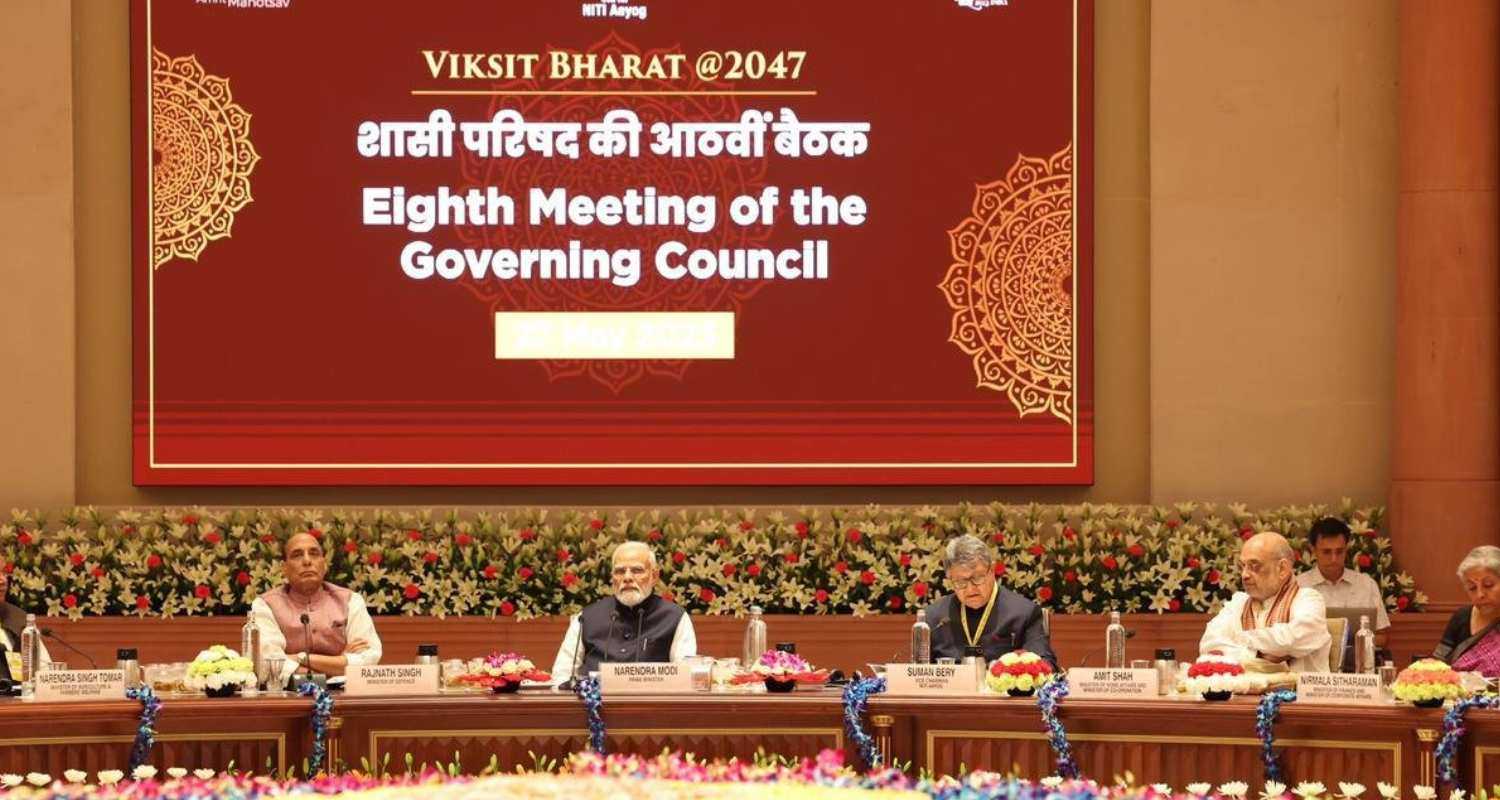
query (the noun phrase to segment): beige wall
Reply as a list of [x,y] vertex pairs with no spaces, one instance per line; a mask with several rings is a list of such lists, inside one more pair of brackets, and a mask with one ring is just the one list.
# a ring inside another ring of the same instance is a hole
[[1154,0],[1151,24],[1151,495],[1158,500],[1192,497],[1238,499],[1253,503],[1329,500],[1345,494],[1361,500],[1384,500],[1389,480],[1394,313],[1397,146],[1397,10],[1394,0],[1279,0],[1253,3]]
[[8,0],[0,14],[0,113],[0,223],[0,357],[0,488],[0,497],[38,505],[67,504],[74,500],[75,466],[74,427],[75,302],[73,202],[74,186],[71,10],[68,4],[45,0]]
[[[75,0],[72,9],[75,147],[55,161],[76,157],[78,194],[76,326],[38,341],[58,352],[32,362],[77,365],[77,416],[39,421],[28,437],[67,442],[68,468],[38,484],[0,481],[0,507],[76,502],[102,505],[155,503],[684,504],[900,503],[1003,499],[1130,501],[1209,496],[1271,502],[1352,495],[1381,500],[1388,471],[1391,231],[1394,203],[1394,10],[1390,2],[1329,4],[1098,0],[1096,15],[1096,317],[1097,485],[1090,488],[1020,489],[973,487],[599,489],[262,489],[138,490],[130,485],[129,222],[127,4]],[[47,392],[73,397],[71,369],[66,378],[47,379]],[[0,395],[0,419],[14,415],[19,400]],[[1275,307],[1289,287],[1299,295],[1291,312]],[[0,27],[16,31],[11,4],[0,10]],[[1322,319],[1308,319],[1309,308],[1329,309]],[[63,36],[48,54],[67,53]]]

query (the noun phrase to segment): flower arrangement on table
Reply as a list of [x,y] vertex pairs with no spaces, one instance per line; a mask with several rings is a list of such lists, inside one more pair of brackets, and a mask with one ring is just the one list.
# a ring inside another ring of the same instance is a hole
[[1200,656],[1188,669],[1182,685],[1184,691],[1190,694],[1200,694],[1205,700],[1218,701],[1227,700],[1233,693],[1247,693],[1252,685],[1243,666],[1233,659],[1216,653],[1207,653]]
[[736,675],[732,682],[738,684],[764,682],[768,691],[775,692],[791,692],[797,683],[816,684],[820,685],[826,682],[828,675],[828,669],[816,669],[806,660],[795,654],[777,650],[765,651],[751,668]]
[[183,683],[188,689],[204,691],[210,697],[230,697],[241,687],[255,685],[257,677],[250,659],[241,656],[238,652],[223,645],[213,645],[208,649],[200,652],[188,666]]
[[489,688],[496,693],[508,693],[517,691],[523,681],[546,682],[551,681],[551,675],[544,671],[538,670],[532,661],[523,656],[513,652],[491,652],[478,667],[459,677],[458,682]]
[[986,679],[986,686],[992,691],[1018,697],[1031,695],[1038,689],[1057,679],[1050,665],[1034,652],[1019,650],[1003,654],[991,664]]
[[1445,700],[1462,698],[1468,694],[1461,684],[1460,675],[1447,664],[1437,659],[1420,659],[1399,674],[1393,686],[1393,692],[1396,699],[1421,707],[1433,708],[1441,706]]

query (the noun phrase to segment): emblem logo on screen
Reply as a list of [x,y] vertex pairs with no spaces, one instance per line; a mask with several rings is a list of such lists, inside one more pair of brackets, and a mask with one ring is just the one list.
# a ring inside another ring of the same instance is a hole
[[646,20],[648,9],[645,3],[638,3],[631,0],[599,0],[595,2],[584,2],[581,6],[581,15],[585,18],[603,18],[625,20]]
[[963,8],[979,11],[994,7],[1003,7],[1009,5],[1009,0],[954,0],[957,5]]

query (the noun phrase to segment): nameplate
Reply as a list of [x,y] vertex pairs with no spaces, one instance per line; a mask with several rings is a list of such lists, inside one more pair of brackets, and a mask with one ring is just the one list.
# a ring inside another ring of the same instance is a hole
[[1298,702],[1374,704],[1389,704],[1379,675],[1370,674],[1322,673],[1300,673],[1297,682]]
[[599,665],[600,690],[602,695],[641,694],[685,694],[694,693],[690,665],[683,663],[604,663]]
[[35,684],[35,700],[39,702],[61,702],[99,700],[116,700],[125,699],[125,682],[124,671],[120,669],[99,670],[48,670],[37,674]]
[[1157,698],[1159,690],[1159,675],[1155,669],[1114,669],[1072,668],[1067,671],[1070,698],[1088,699]]
[[892,663],[886,665],[887,695],[925,695],[974,696],[977,691],[977,678],[974,666],[959,664],[930,664]]
[[346,672],[345,694],[350,696],[373,695],[437,695],[439,688],[439,664],[401,664],[397,665],[365,665],[349,668]]

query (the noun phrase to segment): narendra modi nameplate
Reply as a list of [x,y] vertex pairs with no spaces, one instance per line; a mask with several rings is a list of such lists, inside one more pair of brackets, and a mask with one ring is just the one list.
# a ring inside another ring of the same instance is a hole
[[687,663],[604,663],[599,666],[600,692],[605,695],[634,694],[686,694],[694,692],[690,667]]

